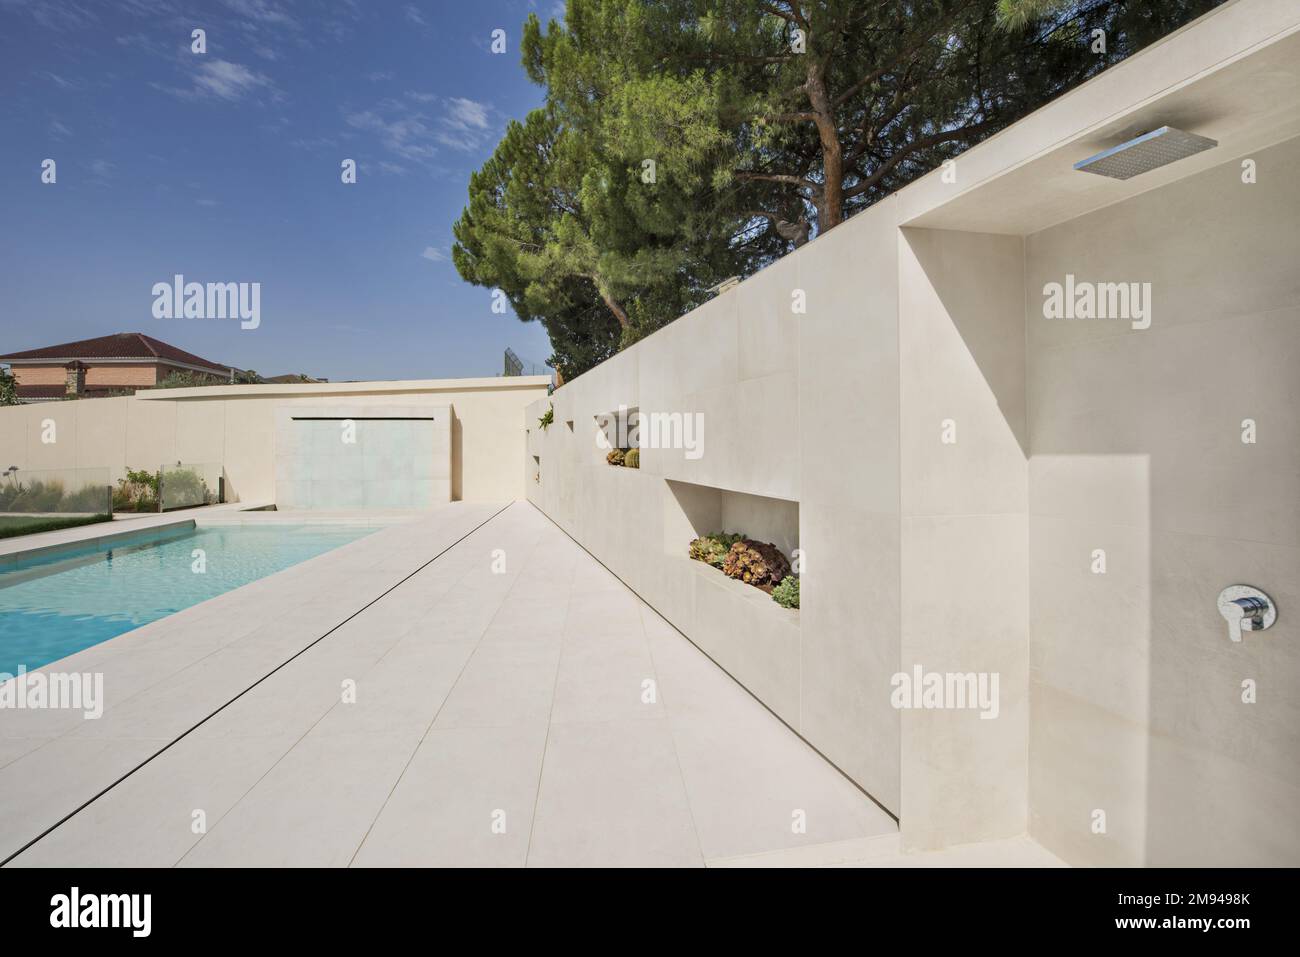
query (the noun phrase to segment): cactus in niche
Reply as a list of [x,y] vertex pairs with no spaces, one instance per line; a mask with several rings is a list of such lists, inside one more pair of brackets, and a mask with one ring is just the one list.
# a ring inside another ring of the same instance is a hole
[[610,450],[607,454],[606,459],[608,464],[616,466],[621,466],[624,464],[625,450],[616,448]]
[[623,465],[628,468],[639,468],[640,449],[634,447],[625,452],[623,461]]

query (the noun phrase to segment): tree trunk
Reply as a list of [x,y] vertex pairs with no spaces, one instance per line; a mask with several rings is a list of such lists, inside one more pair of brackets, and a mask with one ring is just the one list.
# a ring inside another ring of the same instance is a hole
[[843,181],[844,177],[843,152],[833,108],[826,90],[821,65],[814,63],[809,66],[805,87],[817,129],[822,150],[824,180],[817,200],[819,234],[833,228],[841,222],[843,217]]
[[615,317],[623,331],[630,329],[630,321],[625,310],[614,298],[600,282],[596,281],[597,288],[603,300]]

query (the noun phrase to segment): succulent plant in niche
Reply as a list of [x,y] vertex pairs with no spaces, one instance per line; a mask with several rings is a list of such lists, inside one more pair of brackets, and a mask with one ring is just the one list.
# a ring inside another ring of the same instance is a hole
[[800,579],[792,574],[782,579],[780,583],[773,587],[772,594],[773,600],[783,607],[797,610],[800,606]]
[[715,532],[695,539],[690,543],[689,552],[691,558],[704,562],[720,569],[729,550],[736,543],[744,540],[744,534],[738,533]]
[[785,555],[774,544],[754,541],[748,539],[732,545],[725,558],[722,566],[724,573],[731,577],[759,587],[776,585],[791,573],[791,567]]

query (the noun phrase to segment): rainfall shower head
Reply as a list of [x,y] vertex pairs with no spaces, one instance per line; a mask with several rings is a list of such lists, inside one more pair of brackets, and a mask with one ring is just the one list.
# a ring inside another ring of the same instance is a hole
[[1125,180],[1219,145],[1215,140],[1164,126],[1074,164],[1074,169]]

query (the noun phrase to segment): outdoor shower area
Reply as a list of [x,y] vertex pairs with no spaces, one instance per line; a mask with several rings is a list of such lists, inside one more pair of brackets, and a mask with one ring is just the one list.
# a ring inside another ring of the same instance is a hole
[[[1300,34],[1225,9],[1212,44],[1192,25],[960,157],[951,178],[937,170],[530,406],[527,497],[898,820],[905,849],[939,848],[1024,834],[1077,865],[1298,865],[1300,786],[1297,627],[1300,592],[1300,271],[1300,192],[1291,173],[1300,161]],[[739,530],[803,555],[799,609],[721,591],[716,571],[687,554],[692,535]],[[619,407],[703,416],[702,454],[643,448],[637,470],[609,468],[583,433],[566,427]],[[1168,125],[1215,143],[1119,179],[1075,168],[1079,162]],[[971,678],[997,689],[996,709],[894,693],[910,675]],[[1234,631],[1219,609],[1220,593],[1239,584],[1267,596],[1273,616],[1267,629]]]

